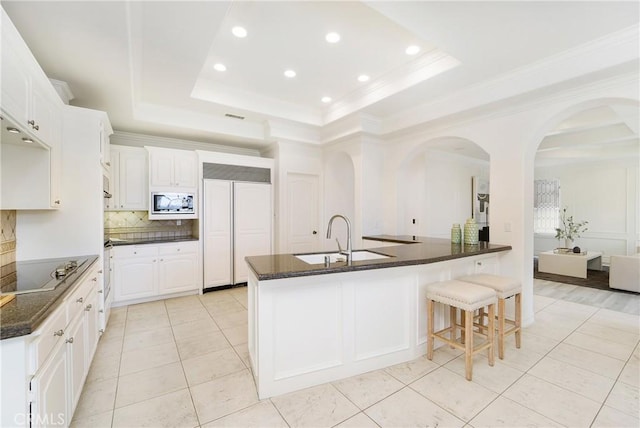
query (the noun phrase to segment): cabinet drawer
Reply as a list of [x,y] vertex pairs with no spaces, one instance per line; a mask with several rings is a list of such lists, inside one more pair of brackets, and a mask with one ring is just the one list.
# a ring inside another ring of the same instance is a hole
[[81,280],[82,282],[70,296],[66,299],[67,313],[67,323],[71,322],[76,317],[78,313],[81,313],[85,305],[85,303],[89,294],[97,285],[97,277],[93,271],[90,275]]
[[159,246],[159,255],[172,255],[188,253],[196,253],[197,249],[198,241],[193,241],[191,242],[186,242],[171,244],[164,244]]
[[114,254],[114,258],[126,258],[138,256],[154,256],[158,254],[158,247],[155,245],[128,245],[126,246],[118,246],[113,249]]
[[31,344],[31,349],[30,374],[35,374],[45,361],[56,344],[61,340],[63,340],[64,330],[67,324],[67,320],[66,316],[67,312],[63,304],[48,318],[44,325],[37,329],[33,334],[36,338]]

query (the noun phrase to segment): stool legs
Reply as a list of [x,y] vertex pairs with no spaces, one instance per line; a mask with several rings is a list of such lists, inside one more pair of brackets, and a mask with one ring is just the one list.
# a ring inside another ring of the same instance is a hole
[[504,359],[504,342],[505,320],[505,299],[499,297],[498,302],[498,354],[500,359]]
[[521,346],[521,320],[522,316],[521,311],[521,293],[515,294],[515,318],[516,332],[515,330],[516,347],[518,350]]
[[433,357],[434,339],[434,302],[428,298],[427,303],[427,358],[431,361]]
[[[457,340],[457,308],[450,306],[449,309],[449,320],[451,329],[450,334],[450,339],[452,342],[456,340]],[[451,348],[455,348],[452,345]]]
[[488,329],[487,340],[489,341],[488,354],[489,365],[494,367],[494,346],[495,324],[495,305],[491,304],[488,308],[488,315],[489,319],[488,324]]
[[465,375],[467,380],[472,380],[472,375],[473,343],[473,311],[465,311],[465,343]]

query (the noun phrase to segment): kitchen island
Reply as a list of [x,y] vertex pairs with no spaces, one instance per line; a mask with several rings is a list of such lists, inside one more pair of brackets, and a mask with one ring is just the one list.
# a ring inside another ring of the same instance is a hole
[[[500,256],[512,248],[507,245],[481,243],[477,245],[455,245],[444,239],[419,237],[403,238],[394,240],[398,245],[370,249],[372,253],[388,257],[359,261],[310,264],[291,254],[246,257],[250,272],[248,286],[249,351],[253,372],[261,399],[409,361],[426,353],[426,302],[425,289],[427,284],[479,272],[500,273]],[[436,306],[436,330],[444,326],[444,307]],[[390,241],[388,236],[366,238],[370,240]]]

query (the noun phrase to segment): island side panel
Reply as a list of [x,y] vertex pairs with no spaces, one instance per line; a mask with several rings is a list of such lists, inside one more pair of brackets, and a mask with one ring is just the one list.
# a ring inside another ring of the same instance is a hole
[[[494,253],[431,264],[260,281],[252,273],[249,282],[249,348],[251,363],[261,399],[344,378],[412,360],[424,354],[426,350],[426,284],[479,272],[499,273],[499,253]],[[436,328],[442,328],[446,323],[444,306],[437,305]]]

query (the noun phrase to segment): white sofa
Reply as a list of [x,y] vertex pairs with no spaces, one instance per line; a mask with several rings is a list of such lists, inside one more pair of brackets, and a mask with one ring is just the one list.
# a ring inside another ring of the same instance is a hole
[[636,292],[640,292],[640,254],[626,256],[620,255],[614,255],[610,256],[610,264],[609,287],[612,288]]

